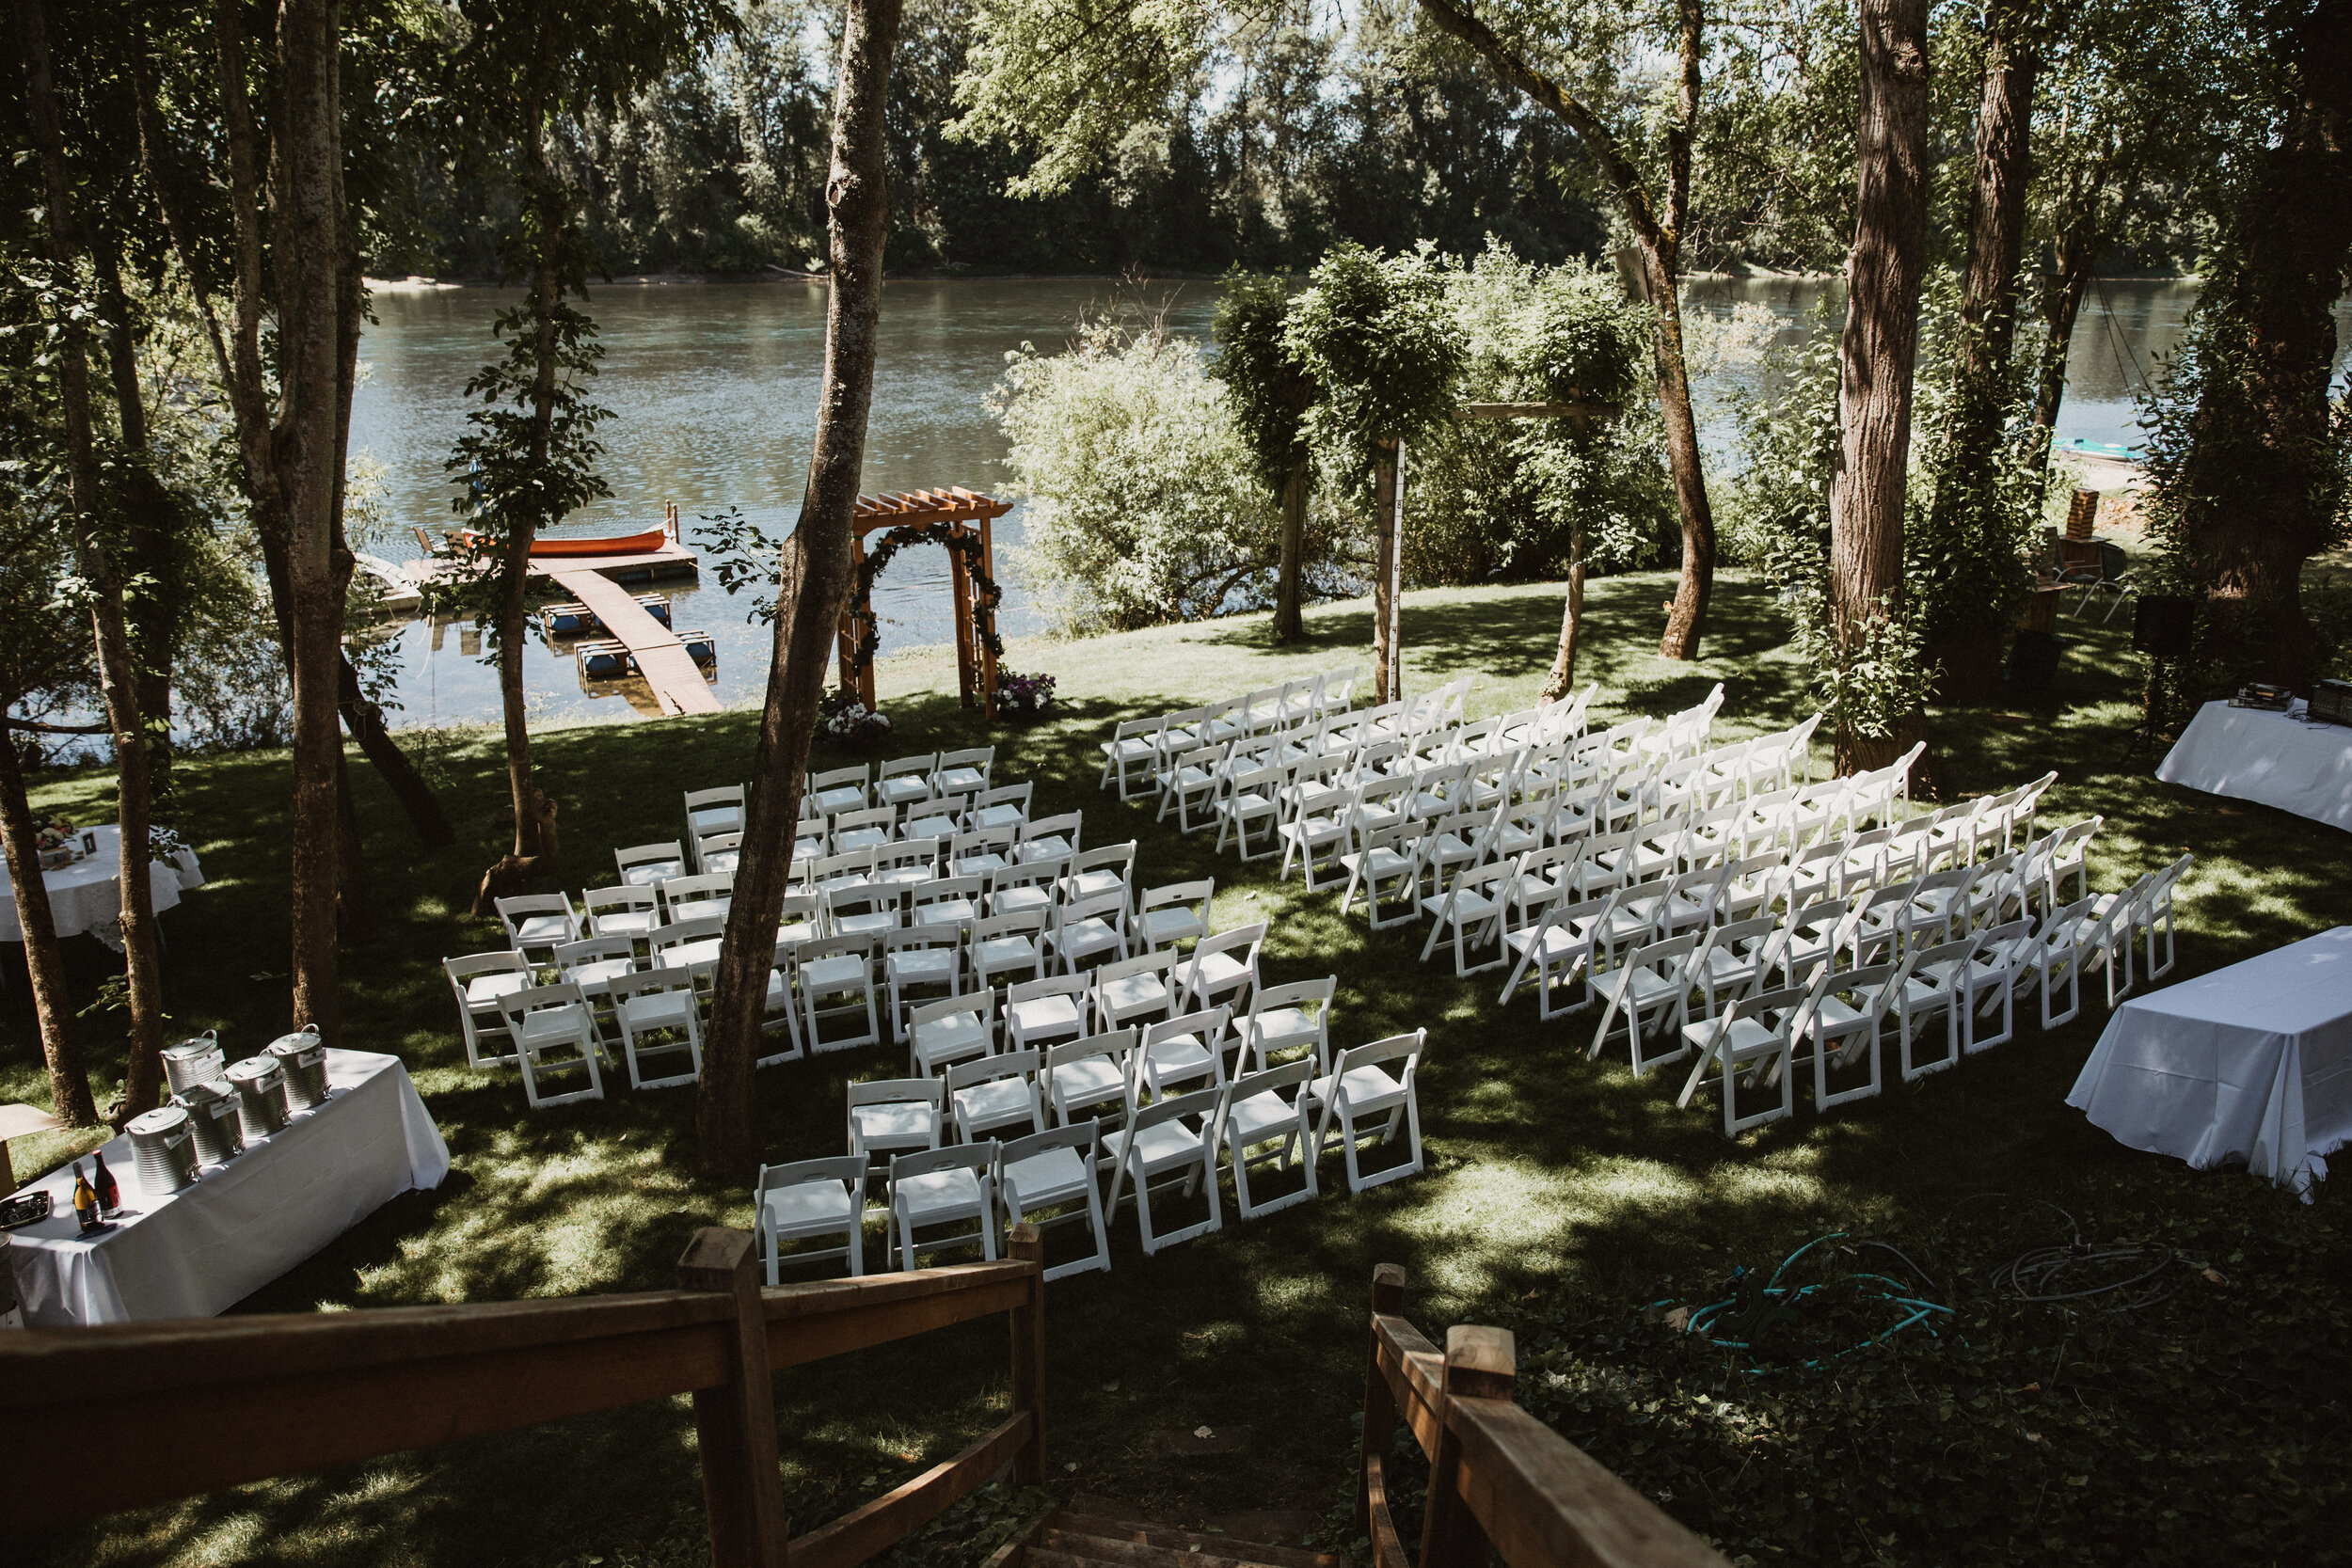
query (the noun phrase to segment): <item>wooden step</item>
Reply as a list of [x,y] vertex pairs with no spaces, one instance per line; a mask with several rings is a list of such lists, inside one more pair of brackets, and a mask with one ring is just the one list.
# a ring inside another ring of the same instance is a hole
[[1024,1555],[1025,1568],[1084,1568],[1109,1563],[1117,1568],[1347,1568],[1343,1558],[1290,1547],[1241,1541],[1220,1534],[1202,1533],[1057,1511],[1032,1539]]

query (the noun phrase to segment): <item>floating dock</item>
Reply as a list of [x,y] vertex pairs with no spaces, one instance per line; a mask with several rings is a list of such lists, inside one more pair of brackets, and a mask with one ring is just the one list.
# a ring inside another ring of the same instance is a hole
[[532,561],[532,573],[553,579],[596,615],[613,640],[625,645],[635,669],[652,689],[665,714],[716,713],[721,707],[682,641],[672,628],[656,620],[633,596],[593,562],[601,557],[579,561]]

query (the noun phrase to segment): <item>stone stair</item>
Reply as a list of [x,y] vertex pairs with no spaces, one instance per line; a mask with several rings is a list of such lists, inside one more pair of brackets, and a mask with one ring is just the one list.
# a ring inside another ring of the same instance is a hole
[[1347,1568],[1345,1559],[1303,1549],[1242,1541],[1222,1533],[1200,1533],[1057,1509],[993,1557],[987,1568]]

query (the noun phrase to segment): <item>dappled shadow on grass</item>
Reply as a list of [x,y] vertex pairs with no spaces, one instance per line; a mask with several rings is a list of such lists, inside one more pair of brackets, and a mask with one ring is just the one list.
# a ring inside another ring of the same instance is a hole
[[[995,742],[1000,778],[1035,780],[1037,811],[1084,810],[1088,845],[1138,839],[1145,884],[1215,876],[1218,926],[1267,920],[1266,982],[1336,975],[1338,1044],[1427,1026],[1422,1093],[1429,1170],[1351,1199],[1333,1159],[1319,1201],[1144,1259],[1129,1214],[1115,1226],[1113,1272],[1057,1281],[1048,1294],[1049,1455],[1057,1482],[1194,1519],[1244,1507],[1323,1507],[1346,1481],[1369,1273],[1381,1260],[1407,1265],[1411,1317],[1426,1331],[1530,1294],[1625,1302],[1819,1229],[1918,1223],[1972,1191],[2154,1190],[2163,1164],[2118,1147],[2061,1102],[2106,1017],[2101,1005],[2048,1037],[2033,1033],[1923,1083],[1725,1141],[1710,1089],[1684,1112],[1672,1104],[1687,1065],[1634,1079],[1620,1046],[1588,1061],[1594,1014],[1541,1025],[1527,996],[1499,1009],[1500,971],[1456,980],[1442,958],[1421,964],[1422,928],[1385,932],[1226,854],[1094,786],[1113,721],[1368,658],[1369,614],[1361,604],[1315,608],[1304,647],[1271,648],[1263,618],[1022,649],[1020,663],[1058,676],[1062,707],[1034,726],[992,726],[935,685],[882,686],[898,752]],[[503,776],[488,738],[444,760],[460,847],[420,858],[365,765],[356,766],[383,929],[350,956],[344,1013],[350,1044],[403,1054],[451,1143],[456,1170],[440,1193],[403,1197],[243,1306],[246,1311],[662,1288],[695,1227],[750,1223],[748,1195],[691,1180],[692,1094],[658,1090],[530,1115],[514,1074],[465,1069],[439,958],[500,944],[495,926],[457,914],[501,841]],[[614,1560],[700,1521],[688,1410],[674,1401],[133,1514],[61,1537],[27,1560],[64,1562],[504,1563]],[[2181,977],[2352,918],[2342,834],[2293,817],[2154,784],[2153,755],[2123,756],[2137,676],[2124,630],[2061,624],[2070,650],[2050,693],[1933,720],[1944,787],[1973,794],[2058,769],[2044,819],[2105,814],[2092,881],[2110,889],[2187,849],[2201,857],[2182,893]],[[1003,1329],[980,1323],[778,1377],[786,1475],[802,1524],[882,1490],[1000,1418],[1007,1364]],[[166,962],[175,1028],[219,1027],[240,1055],[285,1027],[283,952],[283,758],[247,758],[189,770],[190,814],[216,887],[192,895]],[[1600,682],[1595,721],[1688,705],[1723,679],[1726,736],[1793,723],[1812,704],[1768,592],[1737,573],[1720,580],[1706,656],[1685,666],[1655,656],[1668,573],[1596,581],[1581,678]],[[755,715],[555,732],[535,738],[545,784],[563,800],[566,888],[610,881],[612,847],[677,836],[679,790],[741,778],[752,765]],[[1474,672],[1473,715],[1526,704],[1549,669],[1561,605],[1556,585],[1410,595],[1405,619],[1408,688]],[[757,1121],[770,1161],[839,1152],[845,1084],[905,1071],[901,1051],[835,1053],[759,1074]],[[2309,1210],[2240,1177],[2218,1174],[2318,1255],[2343,1257],[2325,1195]],[[0,1005],[0,1094],[39,1090],[21,996]],[[1257,1433],[1240,1454],[1180,1458],[1152,1439],[1205,1425]]]

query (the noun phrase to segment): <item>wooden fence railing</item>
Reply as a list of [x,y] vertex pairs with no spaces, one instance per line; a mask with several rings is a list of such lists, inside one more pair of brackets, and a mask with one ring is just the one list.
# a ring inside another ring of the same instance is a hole
[[[0,1537],[157,1500],[418,1449],[688,1392],[692,1397],[715,1568],[850,1568],[898,1540],[981,1484],[1009,1460],[1025,1484],[1043,1478],[1041,1243],[1032,1225],[1013,1228],[1009,1261],[763,1289],[752,1235],[716,1228],[699,1231],[680,1261],[678,1290],[560,1300],[158,1323],[0,1334],[0,1418],[24,1453],[106,1453],[103,1486],[93,1466],[54,1466],[0,1509]],[[995,1313],[1011,1317],[1011,1417],[961,1453],[845,1516],[787,1542],[776,1444],[771,1372]]]
[[1419,1568],[1484,1568],[1488,1546],[1511,1568],[1728,1568],[1724,1558],[1625,1482],[1515,1403],[1516,1347],[1509,1330],[1468,1325],[1452,1328],[1442,1354],[1402,1317],[1405,1271],[1384,1263],[1375,1272],[1356,1524],[1373,1544],[1375,1568],[1406,1568],[1406,1558],[1389,1509],[1387,1464],[1400,1416],[1432,1465]]

